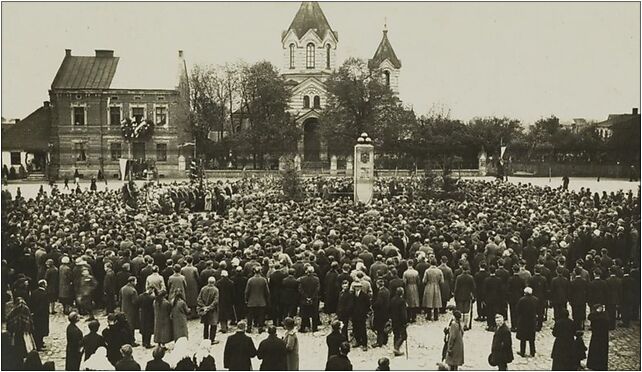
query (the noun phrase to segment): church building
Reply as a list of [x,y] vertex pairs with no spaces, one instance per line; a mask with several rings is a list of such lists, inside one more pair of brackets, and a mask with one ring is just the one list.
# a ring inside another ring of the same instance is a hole
[[[319,115],[327,101],[327,93],[325,82],[333,71],[340,65],[337,60],[337,50],[340,44],[338,32],[332,29],[318,2],[311,2],[302,2],[298,11],[288,29],[281,34],[281,41],[283,50],[282,75],[292,87],[292,93],[289,112],[296,118],[296,123],[303,128],[303,137],[298,141],[297,151],[307,165],[312,167],[316,164],[322,164],[328,161],[327,147],[319,133]],[[395,93],[399,92],[399,76],[401,68],[401,62],[397,57],[387,36],[387,30],[384,26],[382,39],[372,59],[368,59],[368,68],[382,70],[381,78]]]

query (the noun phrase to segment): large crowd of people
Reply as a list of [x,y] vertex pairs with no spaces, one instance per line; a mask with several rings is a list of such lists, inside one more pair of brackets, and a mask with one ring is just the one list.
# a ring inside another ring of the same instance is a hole
[[[223,367],[231,370],[251,368],[251,359],[258,356],[264,369],[299,369],[297,333],[317,331],[325,318],[331,325],[326,369],[350,370],[349,349],[387,346],[391,332],[395,357],[402,354],[408,324],[423,318],[431,322],[450,313],[441,359],[448,368],[455,369],[464,363],[465,332],[473,326],[473,311],[493,337],[488,363],[505,370],[513,359],[512,332],[519,339],[519,356],[536,355],[535,335],[549,317],[554,317],[552,369],[577,369],[586,355],[582,333],[589,322],[592,335],[588,349],[588,369],[608,368],[608,331],[640,320],[640,192],[599,194],[583,189],[578,192],[509,183],[465,180],[457,183],[466,200],[427,200],[415,194],[421,182],[414,178],[377,179],[377,197],[370,206],[352,202],[349,181],[342,179],[313,179],[303,182],[309,196],[300,202],[282,200],[277,179],[269,176],[222,183],[161,185],[139,190],[129,184],[119,190],[40,193],[30,200],[2,191],[2,317],[7,323],[3,346],[2,369],[44,368],[37,353],[45,348],[50,315],[62,311],[69,318],[65,361],[67,370],[141,369],[132,356],[132,347],[152,348],[153,359],[145,367],[149,370],[199,370],[216,368],[208,346],[219,342],[218,333],[236,332],[226,339]],[[201,319],[203,335],[189,334],[188,319]],[[205,341],[198,352],[187,349],[185,340],[197,337]],[[268,335],[257,347],[246,334],[255,331]],[[87,336],[78,327],[80,317],[89,319]],[[94,318],[98,312],[108,314],[105,328]],[[378,369],[388,369],[389,359],[381,358]],[[368,328],[376,334],[374,345],[369,345]],[[276,336],[277,327],[285,329],[284,338]],[[136,343],[135,331],[141,334],[142,346]]]

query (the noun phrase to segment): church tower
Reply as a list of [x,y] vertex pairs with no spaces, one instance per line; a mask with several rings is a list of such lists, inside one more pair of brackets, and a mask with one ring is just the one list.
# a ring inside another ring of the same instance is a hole
[[336,60],[336,51],[338,43],[338,33],[332,29],[318,3],[313,1],[306,1],[301,3],[300,7],[288,29],[282,33],[281,38],[283,53],[282,75],[292,87],[292,96],[289,107],[297,122],[303,129],[304,134],[298,145],[298,153],[303,156],[304,162],[312,162],[327,161],[326,147],[320,139],[318,118],[321,110],[327,102],[327,93],[324,83],[337,65]]
[[380,70],[382,74],[381,78],[383,83],[390,87],[395,94],[399,94],[399,77],[401,66],[402,68],[401,62],[397,57],[388,38],[388,34],[387,25],[384,25],[383,36],[381,41],[372,59],[368,60],[368,65],[371,70],[378,69]]

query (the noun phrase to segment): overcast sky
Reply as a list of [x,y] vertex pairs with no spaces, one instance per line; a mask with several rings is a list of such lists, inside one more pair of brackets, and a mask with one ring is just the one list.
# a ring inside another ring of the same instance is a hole
[[[630,112],[640,102],[640,3],[355,3],[321,2],[321,6],[332,28],[339,33],[338,59],[342,61],[349,56],[371,58],[380,42],[384,19],[387,18],[390,40],[403,65],[400,80],[400,97],[420,115],[435,107],[449,109],[453,118],[468,120],[475,116],[510,116],[529,124],[541,117],[554,114],[566,121],[578,117],[602,120],[610,113]],[[2,8],[2,116],[23,118],[48,99],[48,90],[68,47],[74,55],[93,55],[93,49],[113,49],[120,58],[118,77],[132,87],[163,87],[174,83],[177,50],[184,49],[188,64],[223,64],[241,59],[250,62],[266,59],[280,67],[282,60],[281,32],[287,29],[299,7],[299,2],[255,3],[3,3]]]

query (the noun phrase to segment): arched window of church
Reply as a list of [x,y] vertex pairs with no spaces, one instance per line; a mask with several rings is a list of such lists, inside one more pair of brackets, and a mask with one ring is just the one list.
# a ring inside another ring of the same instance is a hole
[[310,108],[310,97],[306,95],[306,96],[303,97],[303,104],[304,108]]
[[311,69],[315,68],[315,45],[312,43],[308,43],[306,49],[306,68]]
[[291,69],[295,68],[295,44],[291,43],[289,47],[289,64]]
[[314,96],[314,101],[313,99],[314,107],[315,109],[319,109],[320,107],[320,97],[318,96]]
[[328,44],[326,46],[326,69],[330,69],[331,55],[331,46],[332,45]]
[[385,83],[387,87],[390,87],[390,72],[388,71],[384,71]]

